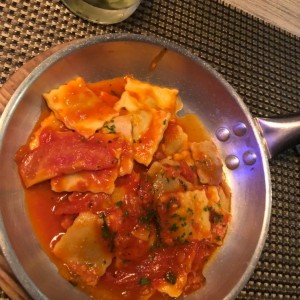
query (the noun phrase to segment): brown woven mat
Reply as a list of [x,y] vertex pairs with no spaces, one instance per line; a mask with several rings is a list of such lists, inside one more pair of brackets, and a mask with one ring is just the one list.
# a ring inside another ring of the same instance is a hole
[[[300,39],[253,17],[216,1],[188,0],[144,0],[134,15],[123,23],[106,26],[96,25],[80,19],[69,12],[59,0],[1,0],[0,5],[0,86],[4,84],[13,73],[29,59],[56,45],[76,39],[109,33],[129,32],[163,37],[188,49],[211,64],[234,86],[245,102],[254,116],[269,116],[300,111]],[[299,242],[300,222],[299,218],[300,182],[300,159],[295,149],[291,149],[270,161],[273,193],[273,204],[269,235],[262,255],[253,275],[237,299],[300,299],[300,246]],[[0,286],[4,289],[5,285],[0,275]],[[20,299],[14,294],[11,298]]]

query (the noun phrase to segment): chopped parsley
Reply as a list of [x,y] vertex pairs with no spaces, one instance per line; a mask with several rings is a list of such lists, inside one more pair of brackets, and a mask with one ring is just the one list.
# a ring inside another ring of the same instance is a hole
[[213,215],[212,220],[213,223],[221,223],[223,220],[223,215],[221,214],[219,214],[215,212]]
[[109,228],[105,222],[102,227],[102,235],[103,239],[107,240],[109,239],[111,234]]
[[172,205],[176,203],[177,203],[177,198],[173,196],[172,197],[171,196],[166,204],[166,206],[167,210],[171,209]]
[[111,231],[106,222],[105,215],[104,213],[101,213],[100,216],[101,217],[103,221],[103,226],[102,224],[101,230],[102,238],[108,242],[109,247],[111,251],[113,251],[114,245],[114,239],[116,234],[112,231]]
[[121,201],[116,202],[117,207],[122,208],[123,204],[123,201],[119,200]]
[[212,209],[212,207],[208,206],[207,206],[202,209],[205,211],[211,211]]
[[180,217],[180,215],[176,213],[175,213],[171,215],[171,218],[175,218]]
[[179,227],[178,226],[176,223],[174,223],[169,227],[169,231],[173,232],[177,231]]
[[184,191],[187,191],[188,190],[188,186],[187,185],[182,179],[178,179],[180,184],[181,184],[182,188],[183,186]]
[[190,208],[188,208],[187,211],[189,214],[193,214],[193,210]]
[[188,224],[187,223],[185,220],[182,224],[181,222],[181,226],[184,227]]
[[176,273],[175,275],[172,271],[170,271],[166,273],[164,279],[165,277],[165,280],[169,283],[173,285],[176,283],[177,279]]
[[195,165],[191,165],[190,167],[193,172],[197,171],[196,170],[196,166]]
[[114,120],[110,120],[112,121],[106,122],[105,123],[103,126],[103,128],[107,129],[110,134],[116,133],[116,128],[114,122]]
[[156,254],[151,254],[150,259],[151,257],[151,261],[154,261],[156,256],[154,255]]
[[139,221],[144,224],[146,224],[150,223],[150,221],[154,218],[156,214],[155,210],[150,210],[147,214],[139,217]]
[[140,284],[138,285],[142,285],[142,286],[151,284],[151,279],[149,278],[141,277],[143,278],[140,278],[138,283]]

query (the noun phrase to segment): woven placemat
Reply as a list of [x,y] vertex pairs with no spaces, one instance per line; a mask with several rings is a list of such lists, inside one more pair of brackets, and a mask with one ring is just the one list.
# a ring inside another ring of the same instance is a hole
[[[54,46],[71,40],[99,35],[106,33],[127,32],[163,37],[184,47],[208,62],[226,78],[242,97],[254,116],[270,116],[300,111],[300,38],[285,32],[247,14],[239,11],[218,1],[182,0],[144,0],[134,15],[125,22],[115,25],[103,26],[90,23],[71,14],[59,0],[5,0],[0,2],[0,87],[6,82],[10,75],[31,58]],[[300,198],[300,158],[295,149],[291,149],[270,161],[273,195],[273,206],[269,234],[260,260],[249,282],[239,295],[237,299],[300,299],[300,246],[299,242],[300,222],[299,202]]]

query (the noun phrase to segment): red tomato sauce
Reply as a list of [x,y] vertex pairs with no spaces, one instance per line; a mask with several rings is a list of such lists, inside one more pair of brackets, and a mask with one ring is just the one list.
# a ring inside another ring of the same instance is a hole
[[[193,261],[193,273],[189,274],[188,283],[184,289],[185,295],[199,288],[206,282],[202,274],[203,267],[216,248],[213,244],[203,241],[194,240],[188,243],[179,244],[171,247],[163,247],[158,243],[149,247],[148,242],[135,238],[130,233],[136,230],[137,234],[146,234],[155,235],[156,230],[155,224],[148,222],[153,217],[151,209],[152,196],[150,192],[152,187],[143,174],[147,169],[137,164],[132,174],[117,179],[116,186],[125,189],[125,195],[117,202],[109,195],[102,193],[96,194],[86,193],[83,197],[82,193],[73,193],[70,201],[66,200],[72,193],[56,193],[51,190],[49,181],[35,185],[25,190],[28,213],[35,232],[44,250],[56,265],[60,273],[72,283],[72,279],[68,273],[66,268],[53,254],[51,250],[56,241],[72,223],[74,219],[80,212],[91,211],[98,214],[105,211],[107,225],[112,232],[118,232],[118,236],[114,241],[114,250],[120,260],[110,265],[95,287],[85,286],[78,286],[97,299],[137,299],[137,295],[146,295],[149,291],[148,280],[152,282],[152,287],[159,286],[162,280],[168,280],[172,282],[175,273],[177,274],[185,270],[186,261]],[[190,115],[186,117],[178,119],[178,123],[184,128],[187,133],[192,135],[192,140],[197,141],[207,139],[208,135],[197,119]],[[182,163],[178,172],[187,180],[193,183],[195,179],[195,175],[187,165]],[[166,297],[156,291],[149,299],[162,299]],[[219,234],[223,229],[222,225],[213,227],[213,231]],[[23,156],[27,147],[23,147],[19,155]],[[138,231],[136,224],[140,224]],[[223,220],[225,224],[229,220]],[[120,224],[120,219],[124,220]]]

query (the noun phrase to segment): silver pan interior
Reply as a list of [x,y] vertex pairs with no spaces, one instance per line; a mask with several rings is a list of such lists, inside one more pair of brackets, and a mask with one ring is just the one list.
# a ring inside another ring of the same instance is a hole
[[[0,187],[1,231],[0,236],[3,252],[21,283],[35,299],[60,299],[63,294],[64,299],[84,299],[88,297],[59,276],[55,267],[41,249],[29,222],[24,201],[24,193],[13,158],[18,147],[26,142],[26,138],[37,120],[43,105],[41,94],[79,75],[90,81],[95,81],[130,74],[142,80],[165,86],[178,88],[185,107],[185,112],[194,112],[201,118],[211,134],[224,160],[229,155],[236,155],[240,160],[239,168],[232,171],[224,167],[228,182],[232,189],[232,211],[233,219],[223,247],[205,269],[207,282],[204,288],[185,299],[231,299],[235,297],[248,280],[259,258],[266,237],[269,220],[271,201],[268,163],[252,119],[243,103],[231,87],[213,70],[205,63],[186,51],[165,41],[147,37],[123,34],[98,37],[76,43],[55,54],[41,64],[20,86],[16,91],[2,116],[0,126]],[[216,137],[214,132],[221,127],[229,128],[231,134],[228,141],[220,142]],[[149,71],[149,64],[164,47],[168,49],[154,71]],[[242,158],[244,153],[249,150],[253,151],[258,156],[254,165],[246,165]],[[243,122],[248,129],[243,137],[236,136],[232,130],[238,122]]]

